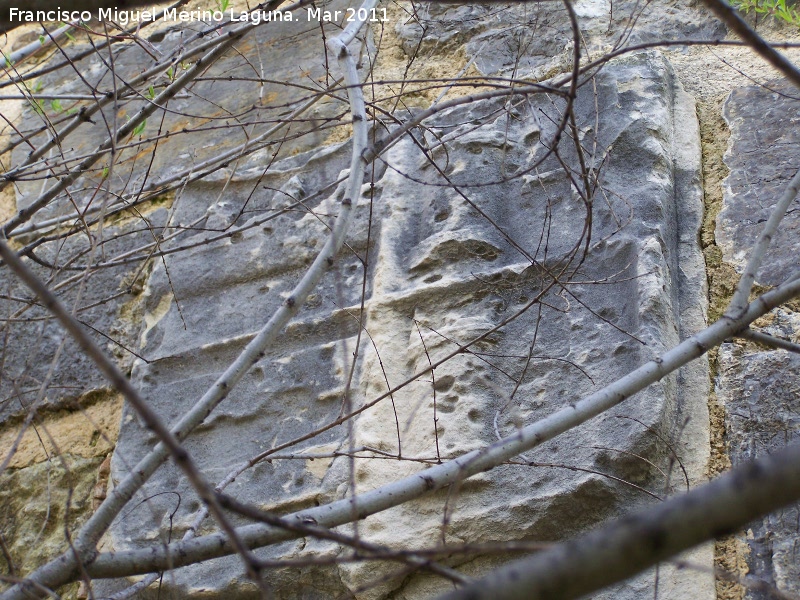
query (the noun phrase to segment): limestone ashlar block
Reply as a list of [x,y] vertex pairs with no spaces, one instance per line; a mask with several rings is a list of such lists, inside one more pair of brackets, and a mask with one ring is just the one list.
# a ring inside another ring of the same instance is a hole
[[[702,210],[699,177],[699,143],[693,105],[681,89],[666,58],[657,53],[641,53],[614,60],[580,89],[576,105],[577,129],[590,177],[598,180],[590,202],[585,202],[555,156],[546,157],[564,101],[544,96],[483,101],[445,111],[429,121],[415,142],[405,137],[379,159],[370,225],[366,185],[350,242],[307,306],[267,355],[186,443],[209,478],[222,479],[233,467],[264,450],[314,430],[339,416],[355,349],[359,356],[349,387],[349,403],[358,407],[425,368],[429,363],[500,324],[538,296],[541,302],[490,336],[356,417],[351,430],[339,426],[291,450],[322,454],[366,446],[381,451],[384,458],[356,459],[352,474],[347,456],[312,461],[283,456],[244,472],[227,491],[262,507],[283,513],[369,489],[486,444],[556,410],[628,372],[703,326],[705,277],[696,241]],[[394,547],[417,547],[452,541],[557,540],[701,479],[707,456],[706,370],[702,362],[646,390],[613,411],[507,464],[467,481],[451,499],[446,490],[360,521],[361,538]],[[231,240],[172,255],[149,278],[143,361],[134,368],[134,383],[170,423],[197,399],[274,310],[320,246],[326,227],[314,216],[293,214]],[[449,585],[423,575],[392,579],[396,565],[373,563],[309,568],[302,577],[291,567],[272,569],[267,576],[281,598],[329,597],[380,580],[358,598],[427,597]],[[181,536],[200,503],[178,468],[168,465],[158,471],[133,502],[150,499],[115,524],[109,536],[119,550]],[[229,557],[175,571],[162,583],[184,595],[203,589],[209,597],[245,596],[240,560]],[[113,463],[113,478],[118,479],[156,442],[127,410]],[[328,183],[293,160],[291,165],[278,162],[275,188],[300,189],[309,195]],[[661,573],[677,597],[710,598],[714,588],[710,576]],[[332,556],[342,550],[332,544],[305,540],[257,551],[261,557]],[[200,197],[215,197],[189,185],[175,211],[196,211]],[[617,598],[637,598],[652,581],[652,574],[617,589]],[[490,557],[450,562],[468,574],[479,574],[494,563]],[[557,147],[566,164],[579,165],[574,142],[564,134]],[[317,166],[347,155],[335,152],[315,158]],[[358,333],[363,288],[366,335]],[[684,464],[689,481],[675,464],[673,450]],[[362,263],[353,252],[367,258],[366,285]],[[316,206],[335,207],[335,196]],[[341,163],[326,168],[338,175]]]

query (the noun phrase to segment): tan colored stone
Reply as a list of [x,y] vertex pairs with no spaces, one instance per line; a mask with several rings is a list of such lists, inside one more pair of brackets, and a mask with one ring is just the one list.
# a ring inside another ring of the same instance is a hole
[[[106,456],[116,443],[122,406],[122,398],[114,393],[109,399],[72,412],[63,410],[40,417],[25,431],[8,466],[12,468],[21,468],[44,462],[53,457],[63,453],[87,459]],[[7,427],[0,431],[0,446],[3,450],[3,459],[19,437],[21,423],[17,422],[14,426]]]
[[[15,575],[23,575],[42,565],[68,548],[65,528],[74,534],[91,513],[91,498],[98,466],[102,461],[101,457],[83,457],[67,454],[63,454],[49,460],[38,462],[22,469],[8,469],[0,478],[0,529],[13,564],[9,566],[5,560],[0,561],[2,571]],[[58,591],[62,598],[74,598],[78,585],[72,584]]]

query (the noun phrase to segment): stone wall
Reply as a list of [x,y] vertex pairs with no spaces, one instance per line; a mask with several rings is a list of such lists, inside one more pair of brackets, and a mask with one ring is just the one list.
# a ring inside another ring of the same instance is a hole
[[[556,135],[566,102],[556,94],[486,98],[440,111],[378,158],[368,174],[345,249],[300,312],[262,359],[185,444],[210,481],[220,482],[245,460],[322,429],[239,474],[226,492],[281,515],[362,492],[495,441],[622,376],[718,318],[762,222],[793,172],[797,100],[786,83],[752,86],[747,77],[775,78],[742,48],[695,48],[627,53],[586,75],[575,99],[575,127]],[[93,215],[97,185],[134,199],[184,169],[191,170],[287,118],[309,91],[339,76],[326,60],[317,23],[269,23],[253,32],[145,130],[179,132],[149,149],[123,148],[117,163],[85,174],[70,195],[41,213],[11,241],[111,353],[165,422],[173,423],[199,398],[286,298],[324,242],[350,161],[351,143],[343,97],[324,97],[269,145],[211,168],[201,177],[106,218],[93,235],[64,234],[75,205]],[[707,476],[790,442],[797,424],[797,366],[788,353],[733,342],[653,386],[610,412],[464,484],[373,516],[341,531],[368,543],[398,548],[556,541],[697,484]],[[9,271],[2,268],[3,344],[0,449],[17,448],[2,474],[0,521],[9,576],[23,575],[67,547],[63,525],[74,533],[107,493],[157,441],[138,418]],[[387,6],[389,22],[373,28],[361,54],[361,77],[376,82],[376,137],[435,103],[490,90],[493,81],[546,81],[570,70],[572,51],[568,14],[557,5],[400,5]],[[797,593],[797,507],[755,522],[746,532],[686,556],[696,569],[659,568],[595,596],[599,598],[767,598],[764,586],[713,582],[713,561],[738,577]],[[318,564],[270,568],[267,580],[279,598],[428,598],[453,585],[426,572],[405,571],[392,561],[338,562],[347,552],[339,543],[302,538],[256,552],[262,560],[311,559]],[[576,2],[586,59],[599,57],[624,36],[629,44],[684,38],[721,39],[726,30],[699,7],[658,0],[639,13],[638,3]],[[179,469],[168,463],[143,487],[104,538],[101,549],[121,551],[179,539],[190,531],[201,503]],[[227,557],[176,570],[139,597],[258,597],[238,558]],[[764,289],[797,266],[797,209],[792,209],[757,284]],[[126,118],[136,105],[131,102],[81,125],[62,152],[79,157],[101,142],[106,131],[97,122]],[[123,79],[132,79],[155,54],[148,45],[126,44],[114,51],[114,67]],[[475,577],[505,559],[486,551],[448,557],[444,565]],[[797,306],[788,305],[760,324],[765,331],[798,341]],[[187,30],[153,25],[149,43],[163,55],[186,44]],[[47,92],[85,93],[86,86],[69,68],[39,78]],[[41,180],[17,181],[2,214],[26,207],[41,191]],[[76,69],[100,88],[111,84],[103,62],[90,55]],[[21,132],[42,126],[41,112],[24,108],[14,121]],[[92,589],[100,598],[131,584],[96,580]],[[345,424],[328,428],[341,414],[387,396]],[[29,149],[20,145],[3,157],[13,164],[23,161]],[[796,33],[766,23],[767,35],[793,39]],[[63,596],[87,596],[73,584]],[[246,81],[256,73],[267,79],[261,86]],[[416,375],[449,354],[432,373]],[[593,189],[589,205],[578,189]],[[214,530],[207,519],[197,535]]]

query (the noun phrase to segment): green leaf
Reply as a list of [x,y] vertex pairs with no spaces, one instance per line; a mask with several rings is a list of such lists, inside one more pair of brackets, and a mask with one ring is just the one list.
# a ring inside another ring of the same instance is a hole
[[155,91],[153,85],[150,85],[148,89],[147,96],[147,98],[151,100],[155,98]]
[[50,101],[50,105],[53,111],[57,113],[64,111],[59,99],[54,99]]
[[106,179],[108,177],[109,173],[109,169],[108,167],[104,167],[102,170],[101,175],[102,179]]
[[43,35],[39,35],[38,39],[39,39],[40,44],[43,45],[45,44],[45,36]]
[[38,114],[43,115],[45,111],[44,112],[44,108],[40,100],[34,98],[29,101],[30,104],[33,110]]
[[[72,34],[70,30],[66,30],[64,34],[68,39],[74,42],[75,38]],[[62,22],[61,25],[64,26],[69,26],[69,24]]]
[[146,119],[136,126],[137,127],[133,130],[132,135],[135,136],[140,135],[144,130],[146,126]]
[[800,26],[800,15],[795,7],[795,2],[784,0],[733,0],[732,5],[741,12],[746,13],[754,13],[760,15],[767,15],[783,21],[790,24]]

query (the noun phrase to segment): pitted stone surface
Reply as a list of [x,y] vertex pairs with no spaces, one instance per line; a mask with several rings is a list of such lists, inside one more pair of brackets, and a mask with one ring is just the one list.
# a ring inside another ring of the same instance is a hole
[[[698,138],[693,108],[661,54],[641,53],[612,62],[578,94],[578,132],[601,187],[591,204],[592,236],[585,259],[581,241],[588,210],[553,155],[547,156],[562,103],[551,98],[531,97],[524,101],[484,101],[446,111],[430,121],[418,144],[404,139],[380,159],[372,199],[373,221],[368,237],[370,186],[365,186],[347,249],[297,319],[186,445],[211,480],[220,480],[241,461],[331,422],[340,412],[356,343],[363,270],[353,251],[369,258],[365,289],[366,335],[362,333],[348,401],[358,407],[462,344],[510,319],[507,326],[357,417],[352,445],[434,462],[490,443],[612,381],[703,326],[704,272],[695,242],[701,216]],[[312,213],[289,212],[262,224],[264,214],[301,195],[312,199],[307,207],[327,216],[336,196],[322,202],[314,193],[348,165],[347,144],[277,162],[265,188],[278,191],[260,198],[248,218],[261,224],[236,237],[168,256],[154,270],[147,287],[147,325],[142,337],[144,361],[136,365],[132,379],[168,422],[173,422],[202,394],[288,292],[325,239],[325,222]],[[704,368],[702,363],[635,396],[620,408],[508,464],[465,482],[448,508],[447,540],[475,542],[561,538],[652,499],[620,479],[660,493],[687,485],[672,473],[668,483],[638,455],[666,468],[670,438],[696,483],[707,457]],[[313,461],[276,458],[241,474],[230,491],[242,500],[283,512],[340,498],[349,491],[347,457]],[[159,538],[170,523],[172,540],[182,535],[199,503],[177,467],[164,466],[136,497],[152,499],[113,527],[111,540],[118,549]],[[441,536],[446,492],[368,518],[358,526],[362,538],[389,546],[437,544]],[[221,597],[242,592],[240,559],[231,557],[179,570],[168,584],[187,594],[204,589]],[[237,206],[202,207],[224,183],[189,184],[175,207],[175,219],[230,219]],[[357,459],[354,477],[358,493],[424,468],[424,462]],[[112,468],[117,480],[156,442],[127,411]],[[353,590],[394,571],[389,565],[315,568],[329,589]],[[357,597],[426,597],[440,588],[422,575],[400,580],[389,578]],[[298,585],[295,572],[287,568],[269,572],[280,598],[316,597],[320,589]],[[319,453],[348,450],[347,429],[338,426],[293,449]],[[330,557],[340,551],[330,543],[291,542],[258,553],[273,558],[309,553]],[[676,586],[675,599],[690,587],[695,598],[712,597],[711,577],[662,574],[662,580]],[[616,597],[636,597],[652,578],[619,586]],[[557,148],[566,162],[575,162],[575,148],[563,137]],[[464,572],[479,574],[494,560],[471,558]],[[538,296],[543,302],[517,318],[510,317]],[[513,399],[509,397],[519,377],[522,381]]]
[[[388,400],[365,413],[355,424],[355,442],[394,455],[400,433],[403,457],[445,458],[496,439],[594,389],[703,326],[705,279],[696,233],[701,216],[695,114],[662,59],[647,54],[605,66],[598,80],[599,119],[595,119],[591,83],[580,89],[580,138],[587,150],[599,139],[594,162],[606,192],[595,196],[592,251],[566,292],[556,285],[545,295],[541,323],[530,313],[405,389]],[[455,192],[413,144],[404,141],[376,163],[373,228],[367,237],[368,196],[361,198],[348,243],[369,265],[365,279],[367,323],[351,388],[351,402],[366,402],[434,360],[508,317],[537,295],[579,237],[582,204],[553,160],[524,173],[545,148],[559,105],[556,99],[476,105],[441,115],[417,136],[434,161],[474,205]],[[98,271],[88,282],[81,319],[129,345],[149,362],[137,365],[133,380],[168,420],[174,420],[212,382],[281,301],[320,246],[334,202],[319,189],[347,172],[350,144],[326,145],[326,126],[348,110],[335,99],[323,99],[292,132],[314,132],[281,142],[291,158],[273,161],[274,144],[216,170],[183,189],[169,223],[187,228],[164,248],[198,245],[157,261],[145,288],[143,331],[119,333],[127,296],[111,297],[131,283],[127,265]],[[706,452],[705,364],[696,363],[604,418],[502,467],[467,482],[450,499],[441,494],[359,523],[361,536],[388,545],[439,543],[448,501],[447,542],[562,538],[650,498],[598,474],[609,474],[662,495],[666,481],[627,451],[667,467],[670,441],[695,481],[704,472]],[[338,417],[357,332],[363,270],[359,259],[347,250],[270,353],[196,433],[188,446],[213,482],[223,477],[234,464]],[[403,60],[447,56],[446,69],[430,77],[453,77],[466,57],[485,75],[543,78],[567,71],[573,53],[566,9],[548,2],[513,5],[419,5],[414,17],[395,22]],[[304,24],[261,27],[240,48],[250,64],[233,54],[209,72],[198,93],[171,101],[171,109],[210,117],[206,131],[163,139],[151,165],[151,180],[159,180],[245,140],[223,127],[231,116],[269,126],[289,113],[298,91],[266,82],[261,90],[210,78],[231,73],[251,75],[256,49],[267,50],[270,78],[319,83],[325,79],[321,39],[308,43]],[[797,110],[797,101],[755,88],[736,91],[726,109],[733,133],[728,192],[716,235],[726,261],[740,267],[787,173],[797,133],[785,123]],[[780,353],[752,353],[727,345],[720,353],[719,396],[728,403],[728,432],[734,464],[778,447],[796,433],[796,361]],[[287,511],[343,497],[349,486],[348,460],[330,453],[348,449],[347,432],[338,427],[300,446],[324,458],[282,457],[246,472],[227,491],[265,508]],[[634,16],[636,1],[580,0],[572,4],[580,20],[585,49],[597,58],[629,30],[631,43],[673,38],[722,38],[725,29],[691,3],[656,0]],[[9,332],[4,357],[0,419],[25,413],[63,336],[40,308],[34,305],[6,325]],[[119,549],[182,536],[198,503],[178,470],[169,467],[130,505],[108,538]],[[786,590],[796,583],[797,507],[752,525],[751,573]],[[271,571],[270,580],[278,598],[343,598],[390,569],[315,566]],[[230,557],[173,572],[151,596],[261,597],[243,576],[241,561]],[[55,403],[104,383],[92,365],[68,341],[47,401]],[[712,598],[711,576],[661,567],[658,598]],[[127,410],[113,468],[117,479],[155,442]],[[444,587],[429,576],[392,579],[358,597],[429,598]],[[423,468],[412,462],[356,460],[357,492]],[[303,558],[347,555],[340,547],[308,538],[259,552],[262,557]],[[797,264],[796,234],[774,243],[761,284],[770,284]],[[113,174],[132,191],[140,186],[150,156],[134,149],[123,152]],[[653,575],[649,572],[595,597],[612,600],[653,597]],[[116,70],[126,78],[152,59],[136,46],[114,46]],[[28,303],[24,291],[2,271],[5,318]],[[74,239],[60,251],[56,242],[38,248],[39,257],[62,264],[87,248]],[[100,129],[83,126],[64,151],[80,155],[102,141]],[[797,315],[785,310],[768,331],[798,341]],[[45,92],[86,93],[71,77],[42,77]],[[76,65],[91,85],[102,87],[109,76],[98,62]],[[480,575],[501,559],[480,556],[456,567],[468,575]],[[181,43],[180,31],[159,32],[149,39],[164,53]],[[109,248],[109,255],[140,246],[150,234],[144,231]],[[41,181],[18,182],[21,207],[40,190]],[[192,126],[195,118],[168,114],[167,127]],[[75,187],[99,185],[102,162]],[[779,233],[797,231],[796,204]],[[41,213],[47,217],[73,210],[60,201]],[[28,111],[22,130],[42,125],[37,115]],[[167,218],[165,209],[150,219],[157,234]],[[247,222],[254,227],[226,237],[225,228]],[[668,471],[672,489],[683,486],[679,471]],[[122,103],[116,117],[124,120],[135,105]],[[512,403],[507,398],[522,373],[526,373]],[[72,303],[77,287],[67,287],[63,298]],[[564,156],[575,151],[562,139]],[[46,278],[51,269],[33,265]]]
[[[724,115],[731,129],[731,136],[725,162],[731,171],[725,182],[725,195],[723,208],[718,217],[716,239],[723,252],[723,258],[742,272],[753,246],[772,210],[797,170],[797,148],[800,143],[800,100],[794,87],[785,82],[772,82],[768,87],[754,86],[736,89],[730,95],[724,106]],[[787,276],[799,268],[797,258],[800,253],[800,204],[795,198],[772,241],[757,278],[758,284],[774,286],[782,283]]]

